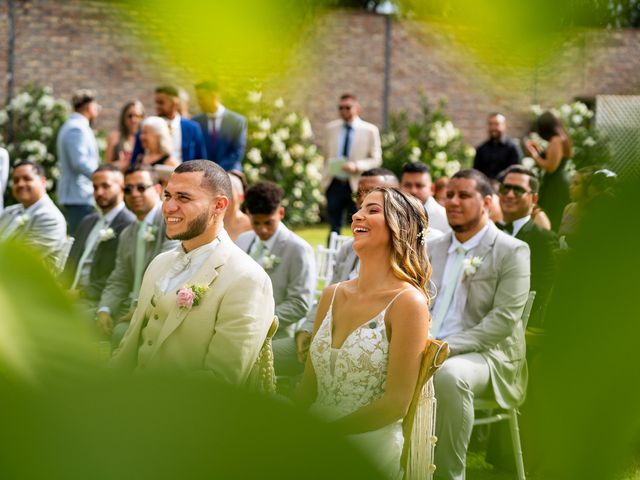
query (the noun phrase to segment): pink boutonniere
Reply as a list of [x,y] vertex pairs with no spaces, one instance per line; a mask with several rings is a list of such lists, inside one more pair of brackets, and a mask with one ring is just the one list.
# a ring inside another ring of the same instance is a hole
[[179,308],[189,309],[199,304],[202,298],[208,289],[208,286],[204,285],[193,285],[189,286],[186,286],[178,290],[177,294],[176,303]]

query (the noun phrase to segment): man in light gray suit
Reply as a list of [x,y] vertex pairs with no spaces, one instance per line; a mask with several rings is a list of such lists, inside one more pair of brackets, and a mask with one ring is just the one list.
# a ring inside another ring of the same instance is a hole
[[68,233],[73,236],[78,225],[86,215],[93,213],[95,209],[93,195],[92,176],[99,164],[99,151],[95,136],[90,125],[98,116],[101,108],[96,101],[95,92],[88,90],[79,90],[73,95],[72,102],[74,112],[68,119],[59,131],[57,139],[57,152],[60,175],[57,185],[57,201],[63,208],[68,225]]
[[314,252],[307,242],[291,231],[282,223],[285,211],[281,204],[285,192],[275,183],[265,181],[258,183],[249,189],[245,196],[245,206],[252,225],[253,231],[243,233],[236,239],[236,244],[262,266],[271,279],[275,304],[275,314],[278,318],[280,326],[275,338],[286,338],[292,336],[297,323],[304,318],[312,303],[316,281]]
[[6,208],[0,217],[0,240],[15,239],[35,247],[45,259],[53,263],[60,252],[66,237],[66,225],[64,217],[46,192],[46,179],[44,170],[42,166],[30,161],[20,161],[15,167],[12,176],[12,192],[14,196],[20,203]]
[[[115,266],[108,279],[98,304],[97,322],[100,330],[106,335],[111,336],[112,344],[116,348],[128,327],[130,315],[136,304],[144,272],[149,264],[158,254],[172,249],[178,246],[180,242],[167,240],[165,233],[165,222],[162,214],[160,194],[162,190],[157,174],[148,166],[140,165],[126,173],[124,191],[126,204],[136,216],[137,221],[126,227],[120,234],[116,256]],[[114,328],[114,319],[119,320]]]
[[437,294],[432,307],[431,335],[449,343],[451,355],[434,377],[435,392],[438,402],[436,429],[438,440],[435,459],[437,467],[434,479],[464,479],[467,448],[473,427],[474,415],[473,401],[476,396],[493,396],[502,407],[518,406],[524,399],[527,381],[524,332],[520,318],[528,295],[530,284],[529,248],[527,244],[500,231],[488,218],[488,210],[492,200],[492,188],[486,176],[477,170],[463,170],[454,175],[447,186],[447,198],[445,206],[452,232],[428,243],[428,251],[433,270],[432,278]]

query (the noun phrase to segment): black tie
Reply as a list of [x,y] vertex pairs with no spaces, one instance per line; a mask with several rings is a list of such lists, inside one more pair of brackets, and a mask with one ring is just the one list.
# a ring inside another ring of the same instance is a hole
[[514,228],[513,223],[510,222],[505,224],[503,230],[510,235],[513,235]]
[[350,138],[350,134],[352,129],[351,125],[345,123],[344,125],[345,131],[345,138],[344,142],[342,155],[344,158],[348,158],[349,156]]

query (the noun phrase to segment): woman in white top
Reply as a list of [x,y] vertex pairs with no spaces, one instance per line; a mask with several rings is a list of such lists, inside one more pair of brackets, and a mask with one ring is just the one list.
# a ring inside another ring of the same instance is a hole
[[428,284],[431,272],[425,240],[428,223],[423,207],[418,200],[394,188],[376,188],[366,196],[360,209],[352,216],[353,248],[360,260],[359,277],[326,288],[320,300],[309,357],[297,397],[299,403],[322,415],[361,446],[387,478],[403,478],[400,463],[403,441],[401,422],[410,404],[418,376],[422,355],[426,345],[430,321]]

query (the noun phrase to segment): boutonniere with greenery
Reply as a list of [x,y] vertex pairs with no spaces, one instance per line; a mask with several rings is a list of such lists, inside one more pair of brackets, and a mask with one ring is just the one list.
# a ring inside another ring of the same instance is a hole
[[147,225],[146,230],[144,237],[146,242],[152,242],[156,240],[156,236],[158,231],[158,227],[155,225]]
[[264,270],[268,271],[272,269],[281,262],[281,259],[275,255],[267,251],[264,256],[262,261],[262,265],[264,269]]
[[27,223],[27,222],[29,219],[29,218],[28,214],[24,213],[16,217],[15,221],[18,227],[20,227]]
[[472,256],[474,257],[464,259],[463,264],[464,277],[463,280],[465,280],[475,274],[477,270],[483,263],[483,259],[477,256]]
[[99,232],[99,242],[104,242],[112,239],[116,237],[114,230],[111,228],[107,228],[105,229],[101,229]]
[[189,309],[199,304],[206,291],[210,288],[206,285],[189,285],[191,286],[186,286],[178,290],[177,294],[176,303],[179,308]]

